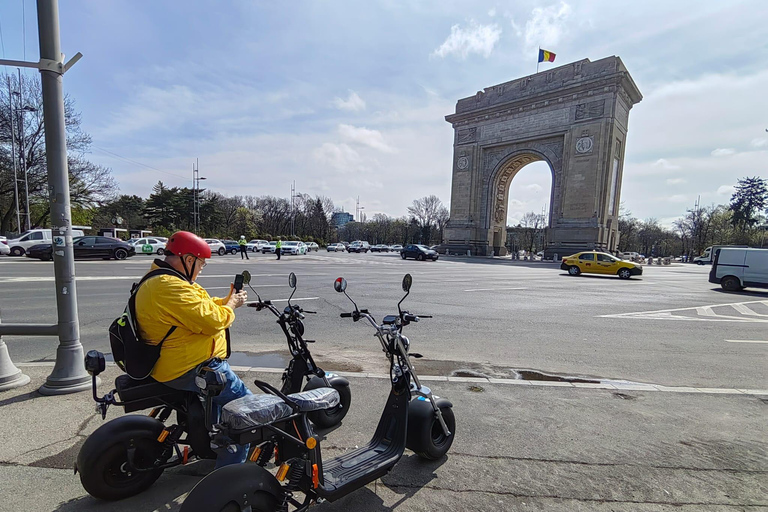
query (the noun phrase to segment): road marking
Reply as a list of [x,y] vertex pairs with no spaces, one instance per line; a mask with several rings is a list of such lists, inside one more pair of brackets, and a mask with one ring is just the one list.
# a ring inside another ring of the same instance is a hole
[[740,313],[744,315],[766,317],[768,317],[768,315],[755,312],[746,306],[742,304],[733,304],[732,306]]
[[514,290],[525,290],[528,288],[520,287],[509,287],[505,288],[486,288],[470,289],[464,290],[464,292],[468,292],[489,291],[493,291]]
[[[764,323],[768,322],[768,318],[759,318],[768,316],[755,313],[745,305],[749,304],[762,304],[768,306],[768,301],[757,300],[737,303],[714,304],[710,305],[694,307],[669,309],[653,311],[627,313],[604,315],[599,315],[598,318],[623,318],[656,319],[691,321],[729,322],[754,323]],[[742,314],[745,316],[733,316],[719,313],[712,308],[723,308],[730,307]],[[681,316],[672,314],[681,312],[696,312],[698,316]],[[747,309],[751,313],[743,313],[743,309]]]
[[730,340],[726,339],[725,341],[727,342],[734,343],[753,343],[764,344],[768,344],[768,340]]

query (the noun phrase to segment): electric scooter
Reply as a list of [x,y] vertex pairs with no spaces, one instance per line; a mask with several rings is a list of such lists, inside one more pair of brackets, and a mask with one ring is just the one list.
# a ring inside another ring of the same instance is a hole
[[[336,390],[321,388],[305,393],[319,393],[314,402],[306,403],[286,395],[263,382],[255,381],[257,386],[270,395],[251,395],[230,402],[223,409],[220,424],[210,426],[218,431],[218,436],[240,443],[264,441],[255,447],[252,457],[257,464],[236,464],[217,469],[199,481],[182,504],[181,512],[226,512],[230,511],[275,512],[287,511],[290,505],[298,512],[303,512],[318,500],[334,501],[387,474],[401,458],[406,447],[429,460],[441,459],[451,447],[455,434],[455,420],[451,403],[444,398],[434,398],[430,389],[420,384],[410,360],[421,355],[409,353],[410,341],[401,333],[404,327],[419,320],[419,316],[400,309],[400,304],[409,295],[412,279],[409,273],[403,280],[403,289],[406,293],[398,304],[398,315],[387,315],[379,325],[366,309],[360,310],[346,292],[346,279],[338,278],[334,284],[336,291],[345,294],[355,306],[355,311],[340,316],[358,321],[365,318],[373,327],[389,362],[391,390],[376,430],[368,445],[324,461],[321,453],[320,442],[307,418],[307,411],[314,407],[333,407]],[[278,470],[274,476],[263,465],[274,457]],[[298,491],[304,494],[303,502],[294,497]]]
[[[205,406],[198,393],[173,389],[151,378],[136,380],[127,375],[120,375],[115,380],[115,388],[101,398],[97,394],[96,378],[106,367],[104,354],[92,349],[85,357],[86,370],[92,375],[92,391],[97,411],[104,419],[110,405],[122,406],[127,414],[151,408],[149,415],[130,414],[116,418],[102,425],[91,434],[80,449],[75,465],[75,472],[80,474],[81,482],[86,491],[94,497],[106,500],[120,500],[142,492],[152,485],[166,469],[201,459],[216,459],[216,454],[211,447],[211,432],[206,423]],[[283,375],[282,393],[288,394],[300,392],[305,375],[308,380],[305,391],[327,386],[337,389],[341,399],[331,408],[310,411],[309,418],[319,427],[330,427],[341,421],[349,409],[351,398],[348,380],[337,375],[326,373],[316,367],[303,337],[302,310],[294,304],[281,315],[273,306],[269,309],[279,315],[278,322],[287,336],[293,358]],[[250,286],[251,276],[247,270],[235,277],[235,288],[239,291],[245,283]],[[295,293],[296,279],[292,273],[289,282]],[[176,423],[170,425],[168,421],[175,411]],[[271,307],[270,301],[261,302],[262,307]],[[257,304],[248,304],[258,309]]]
[[[257,296],[257,302],[248,303],[247,307],[252,307],[259,311],[266,308],[277,317],[277,322],[286,337],[290,352],[293,357],[282,376],[282,384],[280,391],[286,395],[304,390],[305,391],[324,387],[333,388],[339,393],[340,399],[339,405],[331,409],[326,409],[313,412],[308,415],[311,422],[319,428],[329,428],[338,424],[347,414],[351,401],[351,393],[348,380],[336,374],[323,371],[315,363],[306,344],[315,342],[303,338],[305,329],[302,321],[306,314],[313,314],[317,312],[305,310],[298,305],[290,303],[296,290],[297,284],[297,277],[292,271],[289,275],[289,285],[293,290],[288,300],[288,304],[281,313],[269,300],[263,301],[256,290],[250,285],[251,277],[248,272],[244,270],[245,282]],[[306,377],[307,383],[303,382]]]

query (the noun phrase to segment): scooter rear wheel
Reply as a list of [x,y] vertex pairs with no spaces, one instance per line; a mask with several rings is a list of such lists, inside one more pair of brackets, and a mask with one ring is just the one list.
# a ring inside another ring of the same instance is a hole
[[128,468],[127,449],[128,443],[135,448],[134,465],[139,468],[150,468],[157,457],[160,445],[156,440],[158,433],[149,431],[143,432],[133,432],[130,439],[116,439],[114,443],[106,447],[102,447],[97,451],[87,450],[85,444],[78,459],[78,468],[82,485],[89,494],[97,498],[105,500],[120,500],[140,493],[152,485],[162,475],[163,469],[155,469],[147,471],[133,471]]
[[197,483],[182,504],[180,512],[240,512],[244,510],[250,510],[254,512],[278,512],[281,502],[279,497],[283,496],[283,490],[274,476],[261,466],[246,463],[227,466],[216,470],[205,477]]
[[341,422],[349,410],[351,402],[351,392],[348,385],[340,385],[334,387],[340,396],[340,404],[332,409],[321,410],[308,413],[308,417],[313,424],[320,428],[329,428],[334,426]]

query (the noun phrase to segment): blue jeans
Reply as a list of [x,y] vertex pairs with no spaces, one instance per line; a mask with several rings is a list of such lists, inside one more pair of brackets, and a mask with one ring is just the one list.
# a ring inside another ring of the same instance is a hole
[[[226,385],[219,395],[213,398],[213,402],[216,406],[214,412],[214,424],[220,415],[221,407],[233,400],[252,394],[242,381],[234,372],[226,361],[215,359],[205,365],[212,369],[226,375]],[[216,449],[217,459],[215,469],[232,464],[237,464],[245,462],[248,453],[249,445],[238,445],[235,452],[231,453],[224,447]],[[198,368],[196,367],[179,377],[164,384],[175,389],[200,393],[199,389],[195,383],[195,378]]]

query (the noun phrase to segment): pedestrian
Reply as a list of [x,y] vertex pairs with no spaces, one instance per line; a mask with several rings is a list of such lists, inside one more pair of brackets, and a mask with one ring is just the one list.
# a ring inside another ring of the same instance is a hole
[[238,242],[241,256],[241,260],[244,259],[249,259],[249,257],[247,253],[247,247],[246,245],[247,243],[244,235],[241,235],[239,240]]
[[276,245],[275,252],[277,257],[277,261],[281,259],[281,249],[282,245],[281,238],[278,238]]

